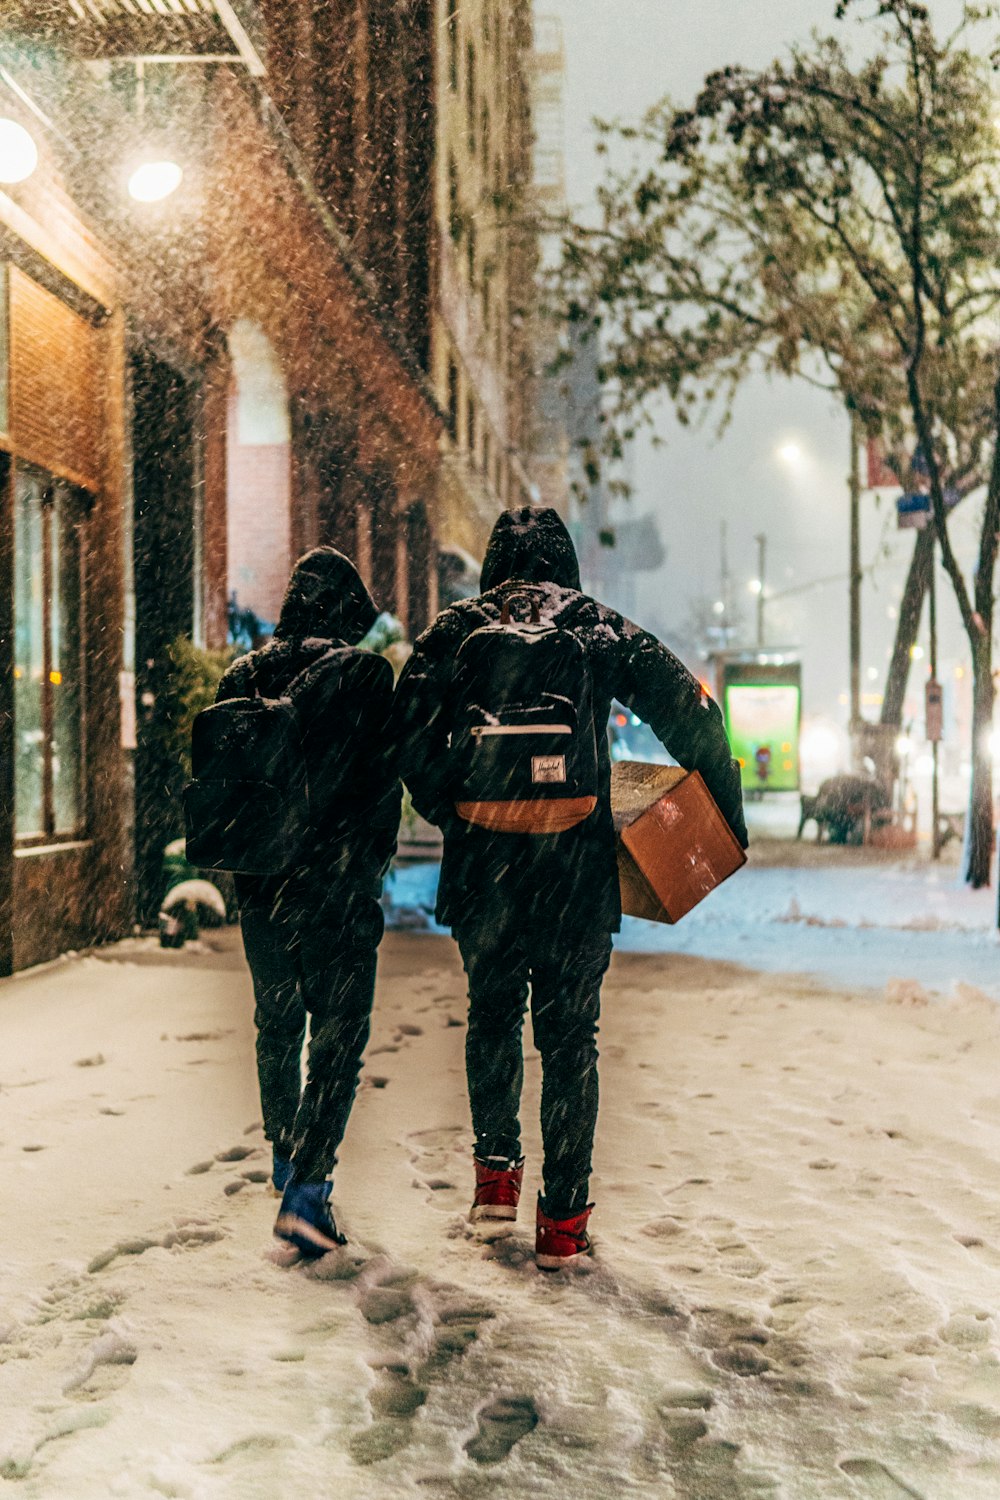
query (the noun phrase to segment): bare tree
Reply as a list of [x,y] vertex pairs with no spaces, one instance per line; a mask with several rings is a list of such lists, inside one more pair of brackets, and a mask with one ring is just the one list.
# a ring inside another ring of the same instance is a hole
[[[937,540],[969,640],[975,688],[967,878],[975,886],[989,881],[992,819],[991,762],[987,742],[993,707],[992,649],[993,589],[1000,510],[1000,217],[1000,176],[991,75],[975,30],[994,18],[994,6],[966,7],[961,26],[941,39],[925,5],[906,0],[840,0],[835,15],[868,26],[872,43],[863,62],[854,61],[838,36],[820,37],[759,72],[730,67],[708,77],[692,109],[662,103],[637,127],[605,127],[644,149],[653,163],[609,174],[600,191],[601,224],[572,226],[565,235],[559,286],[564,316],[602,331],[612,450],[636,430],[653,396],[667,391],[682,422],[715,405],[725,418],[738,385],[754,369],[805,379],[838,394],[865,432],[923,455]],[[967,580],[948,536],[948,509],[955,496],[985,489],[977,564]],[[897,650],[918,618],[931,544],[917,539]]]

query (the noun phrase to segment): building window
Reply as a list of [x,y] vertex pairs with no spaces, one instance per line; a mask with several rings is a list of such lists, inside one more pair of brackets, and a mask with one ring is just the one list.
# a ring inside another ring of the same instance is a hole
[[449,360],[448,369],[448,422],[449,432],[453,441],[457,442],[458,436],[458,425],[460,402],[460,381],[458,368],[454,360]]
[[454,92],[458,90],[459,45],[458,16],[457,0],[456,0],[449,12],[447,20],[449,85]]
[[30,465],[17,464],[15,475],[15,644],[14,689],[16,752],[15,781],[15,829],[18,839],[65,837],[79,833],[83,823],[83,631],[82,627],[84,506],[80,492]]
[[473,461],[475,461],[477,444],[477,433],[476,429],[477,419],[476,403],[470,394],[467,402],[466,419],[466,445]]
[[455,244],[460,241],[462,233],[462,218],[460,202],[458,169],[454,156],[449,153],[448,164],[449,227],[450,234]]
[[475,286],[477,277],[477,232],[475,222],[470,220],[468,231],[467,247],[468,271],[470,286]]
[[466,107],[469,151],[474,154],[476,150],[476,60],[474,44],[470,41],[467,46],[466,67]]

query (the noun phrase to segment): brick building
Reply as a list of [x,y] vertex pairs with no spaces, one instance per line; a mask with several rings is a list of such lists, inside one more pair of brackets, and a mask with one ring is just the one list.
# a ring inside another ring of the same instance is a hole
[[[532,14],[530,0],[329,0],[321,6],[270,0],[270,14],[297,19],[272,28],[286,50],[278,98],[307,160],[373,283],[382,313],[403,333],[446,421],[439,482],[427,516],[437,550],[477,560],[499,509],[532,498],[526,459],[534,434],[533,282],[537,242],[526,216],[532,185]],[[433,541],[418,511],[399,530],[397,541],[406,555],[422,554]],[[435,600],[415,597],[391,596],[416,634]],[[380,539],[388,568],[393,548],[387,535]]]
[[530,0],[435,0],[435,61],[438,92],[433,210],[435,270],[432,303],[430,365],[434,391],[446,418],[438,520],[441,546],[480,558],[493,521],[501,508],[529,502],[535,494],[527,473],[527,456],[533,437],[534,359],[531,347],[536,240],[527,224],[532,172],[532,126],[530,88],[532,13]]
[[135,912],[155,912],[160,851],[175,829],[176,766],[164,764],[158,702],[168,644],[179,635],[215,647],[226,642],[230,603],[265,624],[273,619],[289,561],[317,540],[333,540],[354,555],[379,601],[417,629],[435,607],[434,554],[441,424],[429,382],[432,251],[427,164],[434,149],[431,66],[385,45],[386,27],[420,6],[348,7],[358,26],[352,76],[341,89],[327,65],[337,51],[337,5],[191,0],[184,6],[139,7],[116,0],[28,0],[4,9],[0,45],[0,603],[0,973],[129,929]]

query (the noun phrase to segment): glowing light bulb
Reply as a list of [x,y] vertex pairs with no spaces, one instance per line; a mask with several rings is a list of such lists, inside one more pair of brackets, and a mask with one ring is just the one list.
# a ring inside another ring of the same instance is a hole
[[9,118],[0,118],[0,183],[11,185],[22,182],[32,175],[38,164],[38,152],[33,138],[23,126]]
[[128,192],[138,202],[153,203],[162,201],[171,195],[179,186],[183,177],[183,172],[180,166],[171,160],[145,161],[133,171],[128,182]]

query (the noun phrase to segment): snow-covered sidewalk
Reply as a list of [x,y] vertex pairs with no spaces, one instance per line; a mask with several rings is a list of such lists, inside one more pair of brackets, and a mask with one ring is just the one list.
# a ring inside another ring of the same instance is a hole
[[972,988],[934,1006],[901,989],[895,1002],[680,954],[618,952],[605,993],[593,1264],[546,1278],[532,1266],[530,1208],[538,1180],[538,1060],[529,1047],[526,1074],[527,1209],[514,1236],[484,1247],[466,1229],[470,1138],[463,1082],[463,981],[448,938],[391,933],[382,950],[376,1028],[335,1188],[352,1246],[309,1270],[275,1260],[253,1069],[250,991],[232,931],[173,958],[139,942],[0,984],[2,1159],[6,1188],[0,1316],[0,1491],[32,1500],[162,1497],[280,1500],[305,1495],[400,1500],[407,1496],[619,1497],[994,1500],[1000,1493],[1000,1012]]

